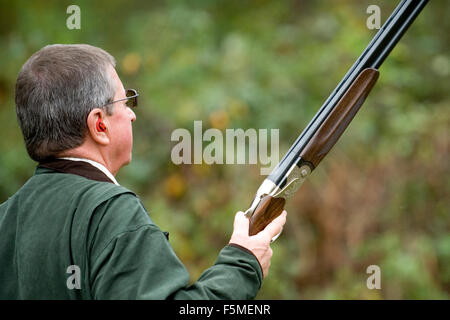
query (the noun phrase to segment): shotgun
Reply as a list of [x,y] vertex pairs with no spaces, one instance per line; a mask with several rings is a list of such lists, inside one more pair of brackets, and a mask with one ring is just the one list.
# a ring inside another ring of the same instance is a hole
[[274,219],[282,213],[286,202],[292,197],[301,185],[335,144],[360,108],[378,79],[379,73],[378,69],[429,0],[403,0],[396,8],[331,94],[268,177],[263,182],[258,189],[254,199],[245,214],[250,219],[249,230],[249,235],[254,235],[261,231]]

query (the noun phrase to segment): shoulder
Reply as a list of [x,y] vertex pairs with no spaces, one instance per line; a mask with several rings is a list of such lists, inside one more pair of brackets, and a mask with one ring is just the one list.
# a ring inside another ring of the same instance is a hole
[[[127,188],[113,183],[98,181],[74,174],[57,172],[43,168],[38,168],[35,175],[22,187],[24,195],[35,194],[39,197],[49,198],[49,195],[56,202],[69,204],[71,203],[70,207],[76,211],[76,219],[94,222],[98,219],[97,223],[110,221],[118,225],[149,223],[149,217],[142,203],[135,193]],[[97,216],[92,218],[91,214]]]
[[97,250],[102,248],[106,245],[113,239],[119,236],[130,232],[141,231],[148,229],[161,232],[158,227],[151,219],[148,212],[139,198],[134,193],[128,192],[119,193],[109,198],[98,205],[92,214],[89,230],[88,242],[91,249],[91,253],[95,256]]
[[100,213],[105,221],[110,221],[116,224],[133,228],[148,224],[154,224],[142,202],[137,195],[125,188],[114,188],[107,191],[113,193],[113,195],[99,205],[95,210],[96,214]]
[[24,189],[34,192],[38,191],[46,193],[51,193],[59,197],[69,199],[78,203],[78,207],[83,207],[84,210],[89,209],[86,207],[95,208],[104,202],[121,194],[128,194],[135,197],[137,196],[132,191],[122,186],[116,185],[112,183],[93,180],[76,174],[68,173],[63,173],[43,168],[38,168],[35,175],[24,185]]

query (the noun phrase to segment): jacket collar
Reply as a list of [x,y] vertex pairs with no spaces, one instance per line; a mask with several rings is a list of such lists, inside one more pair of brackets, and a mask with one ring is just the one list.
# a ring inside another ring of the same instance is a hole
[[87,162],[88,163],[100,170],[111,180],[114,184],[119,185],[115,178],[107,168],[103,165],[95,161],[88,159],[83,158],[65,157],[61,157],[63,158],[58,158],[61,159],[75,161]]
[[102,182],[106,182],[113,183],[117,184],[117,182],[110,178],[102,170],[88,162],[84,161],[76,161],[65,159],[52,159],[39,163],[38,167],[49,169],[62,173],[68,173],[78,175],[84,177],[88,179]]

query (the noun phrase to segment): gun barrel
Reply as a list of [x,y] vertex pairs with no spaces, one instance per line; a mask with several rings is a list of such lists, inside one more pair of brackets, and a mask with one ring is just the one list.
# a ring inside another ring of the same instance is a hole
[[279,186],[282,186],[285,181],[286,174],[293,164],[301,162],[300,154],[326,118],[328,117],[342,97],[362,71],[367,68],[371,68],[378,69],[423,8],[427,4],[428,0],[403,0],[396,8],[357,60],[330,95],[313,118],[269,176],[267,178]]

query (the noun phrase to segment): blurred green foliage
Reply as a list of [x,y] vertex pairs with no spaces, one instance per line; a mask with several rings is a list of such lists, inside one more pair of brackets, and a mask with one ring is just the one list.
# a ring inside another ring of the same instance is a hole
[[[193,129],[193,120],[202,120],[205,128],[280,128],[280,159],[376,32],[366,28],[366,8],[371,4],[379,5],[383,23],[397,4],[389,0],[340,1],[208,1],[204,0],[182,1],[12,1],[0,0],[0,122],[2,137],[0,141],[0,201],[7,200],[33,173],[35,165],[27,156],[15,117],[14,104],[14,84],[19,69],[30,55],[45,45],[53,43],[86,43],[103,48],[116,57],[118,72],[125,86],[139,90],[141,98],[134,129],[135,143],[132,163],[119,173],[119,182],[139,194],[155,222],[170,233],[173,247],[190,272],[193,281],[214,262],[218,252],[229,240],[235,211],[246,209],[263,178],[259,173],[259,165],[173,165],[170,159],[172,131],[177,128]],[[273,245],[274,255],[270,272],[258,296],[262,299],[447,299],[450,293],[449,172],[450,83],[449,36],[449,1],[436,0],[430,2],[382,66],[380,79],[363,107],[339,142],[287,206],[288,221],[283,234]],[[366,269],[371,263],[381,267],[381,290],[368,290]],[[81,30],[68,30],[66,9],[72,3],[81,7]]]

